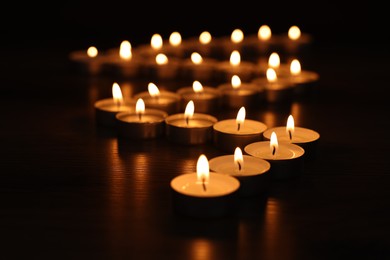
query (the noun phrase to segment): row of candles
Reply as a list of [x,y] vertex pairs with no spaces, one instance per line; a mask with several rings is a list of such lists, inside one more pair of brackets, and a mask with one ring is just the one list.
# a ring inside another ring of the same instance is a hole
[[[172,32],[167,43],[160,34],[154,34],[151,39],[150,45],[145,44],[133,47],[128,40],[123,40],[118,48],[114,48],[101,52],[94,46],[90,46],[87,50],[80,50],[70,53],[70,59],[76,62],[84,68],[91,74],[111,74],[116,76],[157,78],[166,79],[190,78],[204,81],[227,80],[234,74],[240,76],[243,81],[248,81],[256,77],[263,76],[270,65],[278,72],[287,73],[276,64],[268,64],[263,58],[272,54],[276,54],[285,47],[290,46],[290,51],[283,54],[289,54],[296,57],[297,51],[293,52],[291,50],[297,50],[311,42],[311,37],[306,34],[302,34],[298,26],[291,26],[287,35],[272,35],[271,30],[266,24],[259,28],[257,36],[251,35],[245,37],[242,29],[235,29],[229,38],[225,37],[213,38],[209,32],[205,31],[200,34],[199,38],[182,39],[179,32]],[[293,74],[298,75],[296,67]],[[291,59],[285,62],[290,63]]]
[[[232,32],[231,36],[213,39],[208,32],[204,32],[197,38],[188,39],[182,42],[180,34],[176,32],[172,33],[167,44],[158,33],[152,36],[150,45],[142,45],[133,49],[129,41],[123,41],[120,47],[101,53],[92,45],[87,51],[78,51],[71,53],[71,59],[82,65],[93,75],[101,74],[107,68],[116,75],[122,75],[136,78],[142,77],[175,80],[184,76],[193,80],[193,85],[179,88],[174,92],[159,89],[155,83],[149,82],[147,91],[141,92],[128,99],[124,99],[119,84],[114,82],[112,86],[112,97],[96,101],[95,106],[96,120],[98,124],[115,128],[120,137],[141,140],[165,137],[171,142],[183,145],[197,145],[212,143],[225,154],[208,160],[204,154],[199,155],[196,172],[179,175],[171,180],[170,185],[173,195],[174,210],[181,214],[200,217],[216,217],[231,213],[238,198],[252,196],[263,192],[269,180],[288,180],[298,178],[303,171],[304,161],[314,157],[320,134],[314,130],[295,126],[292,114],[288,117],[286,125],[269,128],[263,122],[246,118],[246,110],[264,102],[288,103],[294,95],[313,86],[319,78],[318,74],[312,71],[302,70],[298,59],[294,58],[282,64],[277,48],[283,47],[284,53],[295,54],[299,47],[310,42],[309,35],[302,34],[297,26],[291,26],[287,36],[274,36],[268,26],[262,24],[256,36],[245,37],[242,31],[237,29]],[[224,107],[238,110],[236,118],[218,120],[213,114]],[[241,53],[252,59],[246,62],[241,59]],[[204,85],[200,82],[214,83],[223,80],[215,85]],[[230,55],[229,62],[223,59]]]
[[[209,160],[203,154],[199,158],[197,172],[180,175],[173,179],[170,184],[172,189],[175,209],[181,214],[201,217],[212,216],[228,215],[238,196],[244,197],[256,195],[263,192],[269,180],[289,180],[298,178],[302,173],[304,166],[304,161],[314,159],[317,145],[320,136],[318,132],[311,129],[295,126],[292,114],[288,117],[286,125],[269,128],[263,122],[246,118],[246,112],[247,108],[243,105],[237,109],[237,118],[219,120],[211,114],[195,112],[196,106],[193,100],[188,101],[183,112],[178,112],[171,107],[177,108],[182,100],[178,98],[176,105],[172,106],[165,102],[158,102],[158,97],[153,96],[149,93],[161,93],[153,82],[148,84],[149,94],[141,93],[130,101],[124,102],[119,83],[114,83],[112,87],[113,97],[96,101],[95,106],[97,124],[115,128],[120,137],[140,140],[166,137],[173,143],[184,145],[199,145],[207,143],[211,143],[226,154]],[[155,101],[153,108],[148,108],[143,98]],[[177,98],[178,93],[166,92],[167,95]]]

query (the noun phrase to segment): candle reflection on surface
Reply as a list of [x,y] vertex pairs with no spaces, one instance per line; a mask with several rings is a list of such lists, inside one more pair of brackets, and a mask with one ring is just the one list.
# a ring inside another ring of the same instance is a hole
[[197,260],[203,260],[214,259],[212,252],[212,246],[210,242],[208,240],[204,239],[197,239],[192,242],[191,249],[190,258],[188,259]]

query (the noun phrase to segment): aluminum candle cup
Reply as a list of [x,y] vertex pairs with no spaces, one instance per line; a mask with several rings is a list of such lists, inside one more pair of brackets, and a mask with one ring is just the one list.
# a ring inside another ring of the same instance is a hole
[[216,113],[219,109],[221,105],[221,95],[219,90],[215,88],[211,87],[203,87],[203,90],[199,92],[194,91],[193,87],[184,87],[178,89],[176,93],[181,97],[181,103],[180,107],[184,112],[185,105],[191,100],[193,100],[197,112],[202,113],[211,114]]
[[277,152],[273,154],[272,150],[270,147],[270,141],[262,141],[249,144],[245,146],[244,151],[248,154],[253,156],[259,158],[266,160],[271,163],[270,175],[271,179],[275,181],[284,181],[296,179],[300,177],[304,170],[304,160],[303,156],[305,152],[303,148],[297,145],[289,143],[279,143],[278,146]]
[[290,136],[285,126],[275,127],[266,130],[263,134],[264,140],[269,141],[271,137],[272,132],[276,133],[278,137],[278,142],[291,143],[298,145],[304,149],[305,153],[304,157],[308,159],[312,159],[316,157],[315,156],[317,148],[320,135],[319,133],[313,130],[301,127],[295,127],[290,140]]
[[296,85],[290,80],[286,78],[280,78],[274,82],[269,82],[266,77],[257,77],[252,79],[251,83],[255,84],[264,89],[264,93],[265,99],[268,103],[280,103],[284,102],[288,103],[292,102],[294,96],[295,90]]
[[149,92],[145,91],[147,92],[142,92],[134,95],[135,100],[136,99],[141,98],[144,100],[146,107],[165,111],[169,114],[174,114],[179,112],[180,108],[180,96],[177,94],[173,92],[167,91],[160,91],[160,94],[157,96],[151,96]]
[[165,119],[166,125],[166,135],[168,139],[172,142],[180,144],[193,145],[206,143],[212,141],[212,137],[213,125],[217,122],[217,118],[207,114],[199,113],[194,113],[191,119],[187,120],[187,118],[184,113],[170,115]]
[[234,89],[231,83],[222,83],[217,88],[221,91],[222,106],[232,108],[238,108],[243,106],[247,107],[251,107],[256,106],[264,99],[264,89],[254,84],[248,83],[243,83],[238,87]]
[[98,54],[98,50],[92,46],[86,50],[81,50],[75,51],[70,53],[69,58],[73,61],[77,63],[80,70],[87,73],[88,74],[92,75],[96,75],[100,73],[101,72],[102,62],[101,56]]
[[160,137],[164,135],[165,131],[165,119],[168,115],[165,111],[154,109],[145,109],[143,114],[141,115],[134,110],[130,111],[122,112],[116,114],[118,136],[123,137],[134,139],[150,139]]
[[131,111],[135,105],[135,101],[131,100],[130,101],[126,101],[120,105],[119,105],[115,102],[113,98],[106,98],[108,99],[104,99],[96,101],[94,105],[96,122],[100,125],[108,126],[113,127],[111,126],[116,126],[116,114],[119,112],[127,111]]
[[227,119],[225,120],[221,120],[214,124],[213,129],[213,139],[215,146],[219,149],[230,153],[234,152],[235,148],[239,146],[242,150],[247,144],[263,140],[263,132],[268,128],[265,124],[261,122],[249,119],[245,119],[245,121],[238,130],[236,119]]
[[210,179],[205,191],[197,180],[197,173],[188,173],[180,175],[171,180],[170,184],[173,195],[173,209],[177,214],[193,217],[205,218],[220,217],[234,214],[237,207],[238,190],[240,185],[239,181],[236,178],[226,175],[210,172]]
[[238,192],[240,197],[245,197],[257,195],[266,192],[268,187],[269,179],[269,172],[271,165],[268,161],[262,159],[247,155],[243,155],[243,161],[240,169],[235,162],[234,155],[225,155],[210,159],[209,163],[210,165],[210,170],[218,173],[232,176],[238,179],[240,183],[240,187]]

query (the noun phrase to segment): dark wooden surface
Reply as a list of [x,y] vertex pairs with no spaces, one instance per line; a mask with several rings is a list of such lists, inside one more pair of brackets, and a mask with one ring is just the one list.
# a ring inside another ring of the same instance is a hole
[[[94,120],[93,103],[99,99],[109,97],[113,80],[117,80],[121,85],[130,84],[134,93],[144,90],[147,81],[127,81],[108,77],[92,78],[75,71],[68,59],[70,48],[20,47],[7,46],[1,50],[0,141],[0,203],[1,259],[388,259],[390,255],[390,182],[388,94],[389,84],[388,69],[389,53],[384,44],[342,43],[328,41],[324,44],[316,43],[309,52],[308,69],[316,71],[320,74],[320,81],[309,97],[295,100],[292,105],[282,110],[265,107],[248,113],[250,117],[263,121],[270,127],[283,124],[289,113],[294,113],[296,124],[317,130],[321,135],[317,156],[314,161],[306,162],[304,175],[299,180],[281,183],[272,183],[267,194],[241,200],[236,216],[217,219],[193,219],[175,215],[172,210],[169,182],[174,176],[194,170],[199,153],[205,153],[209,159],[222,153],[210,144],[188,147],[169,143],[164,138],[139,142],[118,139],[115,132],[97,127]],[[236,114],[224,110],[217,116],[221,118]],[[176,89],[180,83],[164,85],[169,89]]]

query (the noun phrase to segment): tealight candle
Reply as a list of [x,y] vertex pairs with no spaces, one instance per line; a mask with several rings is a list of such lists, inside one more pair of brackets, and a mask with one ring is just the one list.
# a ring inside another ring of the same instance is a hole
[[254,58],[255,57],[264,56],[270,52],[270,51],[275,44],[274,39],[272,36],[272,31],[271,29],[268,25],[264,24],[259,27],[257,34],[249,35],[248,36],[244,38],[243,44],[245,49],[247,49],[249,53],[253,53]]
[[263,159],[267,160],[271,164],[270,175],[273,180],[279,181],[296,179],[303,173],[304,167],[304,161],[303,157],[305,150],[301,147],[295,144],[282,142],[279,143],[275,132],[272,132],[270,141],[263,141],[251,143],[245,146],[244,150],[247,154]]
[[202,31],[204,32],[200,33],[198,37],[194,37],[187,39],[183,40],[183,45],[185,49],[186,54],[196,52],[205,57],[213,57],[213,52],[216,47],[215,41],[213,41],[213,37],[209,31]]
[[172,57],[168,58],[167,54],[162,53],[158,53],[153,60],[145,60],[144,65],[144,70],[145,68],[144,74],[149,77],[155,78],[163,80],[169,80],[177,77],[180,73],[181,64],[181,60],[175,57]]
[[232,153],[236,147],[240,147],[242,149],[248,144],[253,142],[262,141],[263,139],[262,133],[268,128],[264,123],[254,120],[249,119],[245,119],[246,115],[246,111],[245,107],[241,107],[238,112],[236,119],[227,119],[219,121],[213,125],[213,141],[217,148],[224,151]]
[[258,77],[254,78],[251,82],[265,89],[264,90],[265,98],[268,103],[280,103],[284,102],[284,104],[288,104],[293,100],[295,88],[295,84],[291,80],[284,78],[278,78],[276,71],[272,68],[268,68],[266,72],[266,77]]
[[290,114],[287,120],[286,126],[282,126],[274,127],[267,129],[263,134],[264,140],[270,140],[272,132],[276,133],[279,142],[283,142],[292,143],[301,146],[305,151],[305,158],[314,158],[316,152],[318,141],[320,137],[320,134],[314,130],[302,127],[296,127],[295,125],[293,116]]
[[241,197],[251,196],[263,193],[267,190],[268,184],[268,180],[269,172],[271,164],[266,160],[248,155],[243,155],[241,148],[237,147],[234,152],[234,155],[225,155],[212,158],[209,162],[210,170],[223,174],[229,175],[234,177],[238,179],[240,183],[239,194]]
[[264,93],[264,89],[256,84],[248,83],[242,83],[240,77],[237,75],[233,75],[230,83],[223,83],[216,87],[221,91],[222,106],[232,108],[239,108],[243,106],[249,107],[258,105],[260,101],[262,101]]
[[163,40],[161,35],[157,33],[156,33],[154,34],[153,34],[150,40],[150,45],[144,44],[146,45],[141,45],[137,47],[134,49],[134,53],[138,53],[139,55],[145,59],[152,58],[153,58],[159,53],[161,53],[163,46]]
[[91,46],[85,51],[86,50],[81,50],[75,51],[70,53],[70,60],[76,62],[80,65],[80,69],[92,75],[96,75],[100,73],[102,64],[102,60],[100,56],[99,57],[99,52],[97,48],[95,46]]
[[193,101],[199,113],[215,113],[219,110],[221,103],[221,95],[219,90],[213,87],[203,86],[198,80],[194,80],[192,86],[193,87],[185,87],[179,88],[176,92],[181,98],[181,110],[185,110],[184,109],[187,103],[191,100]]
[[252,62],[246,61],[242,61],[240,52],[237,50],[233,50],[230,55],[230,57],[229,61],[220,61],[217,65],[216,70],[220,76],[223,81],[230,80],[233,75],[237,75],[244,81],[250,81],[255,74],[256,65]]
[[302,33],[301,29],[296,25],[293,25],[288,28],[287,34],[283,34],[280,39],[281,46],[285,51],[288,54],[296,56],[299,52],[303,50],[303,48],[308,46],[312,41],[312,36],[306,33]]
[[119,112],[131,110],[134,102],[128,100],[124,101],[122,93],[120,87],[118,83],[114,82],[112,86],[112,90],[113,98],[109,98],[96,101],[94,105],[95,109],[95,114],[96,122],[101,125],[110,126],[116,126],[116,114]]
[[203,58],[200,53],[196,52],[192,52],[189,61],[188,59],[184,60],[182,66],[182,70],[183,78],[189,78],[195,80],[211,82],[214,78],[214,76],[216,68],[217,60],[210,58]]
[[142,98],[138,98],[136,104],[135,110],[116,113],[118,136],[135,139],[148,139],[160,137],[164,135],[165,127],[165,119],[168,114],[164,111],[156,109],[145,109],[145,104]]
[[202,218],[209,218],[226,216],[234,214],[235,210],[237,209],[238,197],[238,191],[241,183],[235,178],[228,175],[211,172],[210,173],[208,159],[203,153],[198,157],[196,172],[184,173],[172,179],[170,183],[172,194],[172,202],[174,212],[180,215]]
[[182,38],[181,34],[177,31],[174,31],[169,35],[168,44],[165,45],[164,50],[167,55],[171,57],[181,58],[184,56],[185,52],[185,50],[182,43]]
[[112,50],[107,52],[107,53],[104,57],[104,62],[107,68],[111,74],[116,75],[127,77],[135,77],[139,75],[141,71],[141,60],[137,55],[133,55],[131,43],[127,40],[123,40],[120,45],[119,50],[116,48]]
[[138,93],[134,95],[135,99],[141,98],[144,100],[146,107],[150,108],[155,109],[163,110],[169,114],[173,114],[179,112],[180,108],[180,96],[176,93],[168,91],[160,91],[158,87],[151,81],[148,85],[148,91]]
[[165,119],[166,125],[166,133],[168,140],[177,143],[190,145],[201,144],[209,142],[212,140],[212,126],[217,122],[217,118],[213,116],[207,114],[201,113],[194,113],[195,109],[194,101],[190,100],[187,105],[184,113],[181,113],[170,115]]
[[243,45],[245,37],[243,30],[236,28],[231,33],[228,37],[223,37],[219,39],[219,46],[223,53],[222,52],[223,57],[226,57],[231,54],[232,51],[237,50],[238,52],[242,52],[244,50]]

